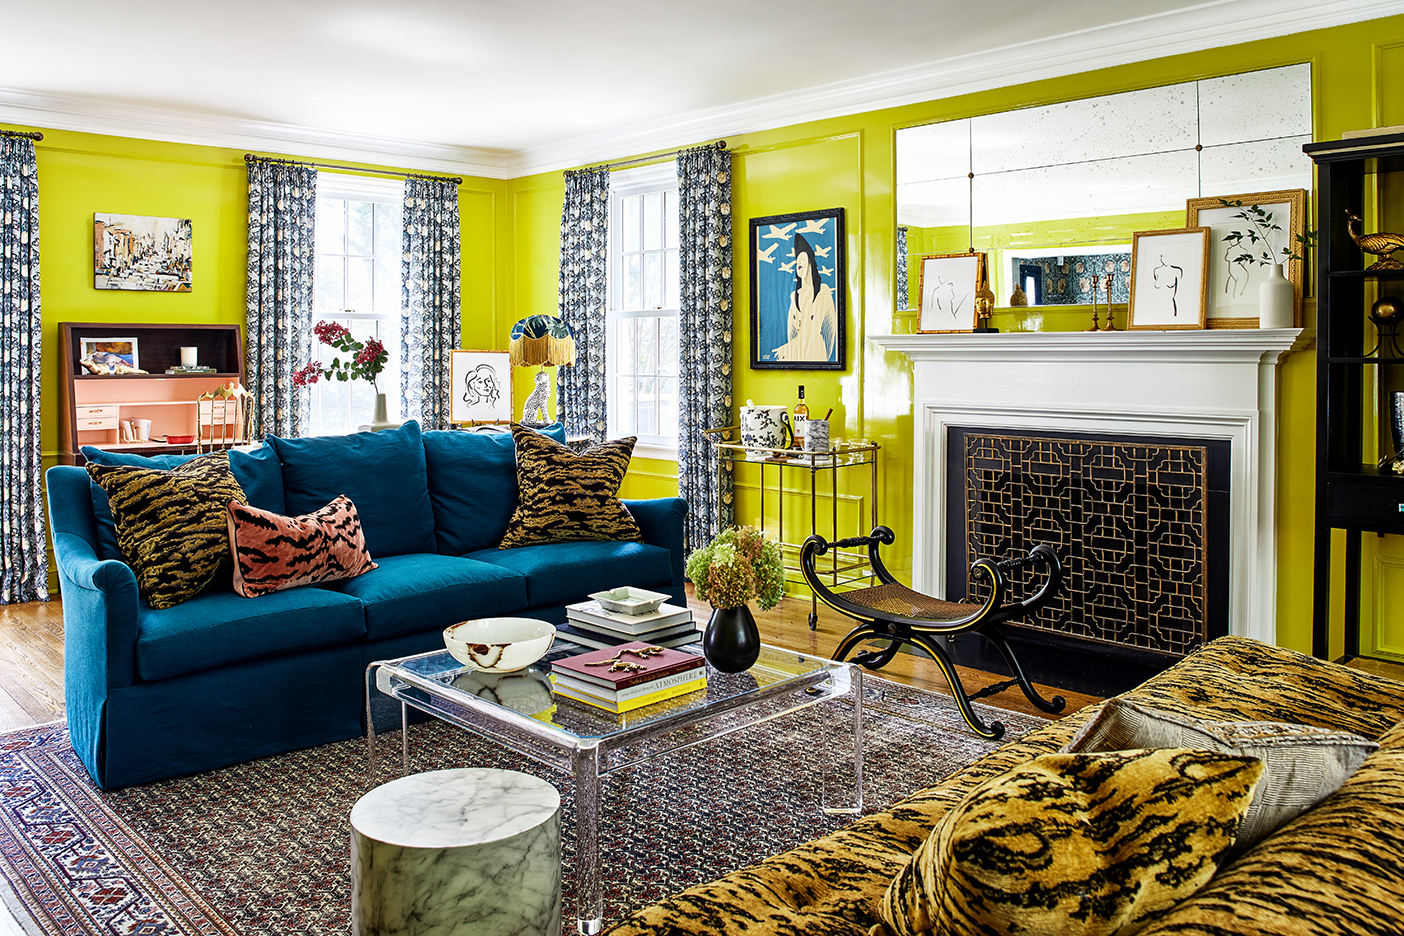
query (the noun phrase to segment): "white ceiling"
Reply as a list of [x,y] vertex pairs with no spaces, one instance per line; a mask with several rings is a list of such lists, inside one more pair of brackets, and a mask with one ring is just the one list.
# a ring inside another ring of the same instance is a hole
[[1185,51],[1404,12],[1404,0],[1046,0],[810,0],[804,5],[748,0],[400,0],[396,3],[254,0],[226,3],[161,0],[0,0],[0,122],[80,130],[506,177],[700,142],[710,138]]

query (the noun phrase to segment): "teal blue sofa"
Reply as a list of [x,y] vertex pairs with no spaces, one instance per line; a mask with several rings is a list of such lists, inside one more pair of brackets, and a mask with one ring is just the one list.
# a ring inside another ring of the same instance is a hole
[[[223,580],[176,607],[156,611],[139,597],[136,581],[117,544],[106,496],[80,467],[56,466],[46,473],[51,529],[61,588],[65,628],[65,696],[72,746],[95,781],[107,790],[180,776],[359,735],[363,729],[365,670],[369,662],[442,648],[442,628],[463,619],[507,614],[563,623],[566,605],[596,591],[628,584],[663,591],[684,603],[682,541],[686,502],[678,498],[624,502],[641,528],[645,542],[570,542],[503,550],[496,547],[516,502],[515,448],[510,433],[425,432],[413,421],[394,431],[301,439],[270,438],[259,450],[231,452],[231,469],[253,506],[288,515],[306,514],[345,493],[357,506],[369,551],[380,568],[353,579],[243,599]],[[92,460],[167,468],[192,456],[145,458],[86,450]]]

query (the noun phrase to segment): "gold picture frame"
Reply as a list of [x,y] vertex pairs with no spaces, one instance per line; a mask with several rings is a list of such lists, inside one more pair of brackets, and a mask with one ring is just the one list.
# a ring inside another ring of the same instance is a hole
[[[1258,303],[1258,286],[1269,271],[1260,261],[1233,260],[1244,255],[1228,238],[1233,231],[1269,238],[1266,249],[1270,255],[1280,256],[1282,246],[1304,256],[1299,238],[1305,234],[1307,194],[1303,188],[1246,194],[1188,199],[1186,205],[1186,224],[1190,227],[1208,227],[1211,231],[1211,251],[1208,277],[1209,301],[1206,317],[1208,328],[1257,328],[1259,323],[1256,311]],[[1305,259],[1287,261],[1284,272],[1294,288],[1294,327],[1302,327],[1305,277]],[[1254,225],[1235,216],[1255,205],[1269,214],[1281,231],[1252,230]]]
[[1207,309],[1210,228],[1206,227],[1134,232],[1132,246],[1132,265],[1126,326],[1132,330],[1163,330],[1204,329]]
[[918,333],[956,333],[973,331],[978,322],[975,300],[986,258],[985,252],[965,252],[954,254],[928,254],[920,257],[920,284],[918,308]]

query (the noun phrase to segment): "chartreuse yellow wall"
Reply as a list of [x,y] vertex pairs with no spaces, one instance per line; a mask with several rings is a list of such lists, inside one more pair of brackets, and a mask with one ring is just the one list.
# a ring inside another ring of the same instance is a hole
[[[894,565],[904,574],[910,570],[913,441],[910,361],[865,341],[863,336],[913,330],[914,317],[895,313],[895,131],[905,126],[1295,63],[1312,62],[1316,137],[1334,140],[1345,130],[1404,123],[1404,17],[1394,17],[733,137],[733,193],[735,402],[793,403],[797,385],[804,383],[812,412],[834,407],[834,434],[873,439],[882,446],[878,515],[899,533]],[[37,129],[47,134],[38,145],[43,239],[44,451],[51,458],[57,447],[57,325],[59,321],[242,322],[245,226],[243,152]],[[749,368],[749,278],[744,260],[751,217],[838,206],[846,209],[848,366],[845,372],[754,371]],[[463,220],[463,345],[472,348],[504,348],[509,325],[522,315],[556,310],[562,174],[548,173],[505,182],[468,178],[460,191]],[[1309,351],[1290,358],[1281,371],[1278,642],[1310,650],[1315,388],[1315,354]],[[93,211],[191,217],[195,225],[195,290],[185,295],[96,291],[92,288],[90,235]],[[1368,646],[1404,652],[1404,626],[1395,610],[1404,599],[1404,547],[1398,538],[1366,538]],[[625,482],[626,496],[649,496],[676,491],[675,464],[639,459]],[[872,505],[866,479],[854,475],[839,487],[843,522],[858,527]],[[753,520],[760,514],[754,465],[738,472],[738,515]],[[532,374],[524,369],[515,382],[516,407],[530,390]],[[788,520],[808,513],[797,497],[784,505]],[[1337,656],[1344,645],[1337,625],[1330,651]],[[1334,599],[1338,622],[1343,592],[1338,581]],[[1308,325],[1314,324],[1314,305],[1308,302]],[[774,524],[773,498],[765,510]]]
[[[735,326],[735,402],[793,403],[797,384],[805,384],[811,412],[835,406],[835,434],[873,439],[882,444],[880,518],[898,532],[895,566],[909,573],[912,511],[913,417],[910,360],[864,341],[862,336],[914,330],[914,316],[895,313],[895,133],[900,127],[1302,62],[1313,64],[1314,127],[1317,139],[1336,139],[1345,130],[1404,123],[1404,16],[1390,18],[1165,58],[940,100],[730,137],[734,168],[733,215]],[[750,217],[837,206],[846,208],[847,248],[848,370],[842,373],[757,371],[749,369],[749,280],[745,261]],[[1315,355],[1312,350],[1292,356],[1281,369],[1277,639],[1284,646],[1310,651],[1311,633],[1314,503]],[[516,230],[508,238],[517,250],[528,249],[532,265],[548,263],[550,271],[517,269],[513,279],[518,288],[529,282],[535,296],[550,296],[555,282],[552,250],[559,251],[556,216],[544,219],[519,210],[516,217],[532,231]],[[1367,618],[1390,619],[1375,609],[1398,608],[1404,600],[1404,547],[1397,538],[1367,538],[1367,549],[1393,560],[1375,592],[1367,591]],[[645,462],[625,483],[629,495],[657,494],[673,471],[668,463]],[[509,198],[530,201],[547,189],[559,204],[559,173],[509,182]],[[759,514],[754,468],[739,472],[738,516],[754,520]],[[868,507],[866,484],[855,477],[839,489],[850,516],[861,517]],[[1342,593],[1338,582],[1331,654],[1344,652],[1340,626]],[[1382,644],[1404,650],[1404,622],[1386,628]],[[787,519],[799,516],[799,501],[785,504]],[[1315,326],[1314,302],[1307,303],[1307,325]],[[1076,327],[1060,320],[1046,327]],[[766,511],[773,523],[773,498]]]

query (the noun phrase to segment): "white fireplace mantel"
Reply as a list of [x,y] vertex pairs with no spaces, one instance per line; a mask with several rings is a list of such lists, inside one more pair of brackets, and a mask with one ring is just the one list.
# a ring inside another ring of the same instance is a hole
[[1217,330],[897,335],[869,337],[876,345],[908,355],[914,363],[914,588],[934,594],[945,594],[945,564],[941,561],[946,517],[946,426],[1228,440],[1231,451],[1229,632],[1275,643],[1276,557],[1276,465],[1278,366],[1288,353],[1310,345],[1315,331],[1300,329]]

